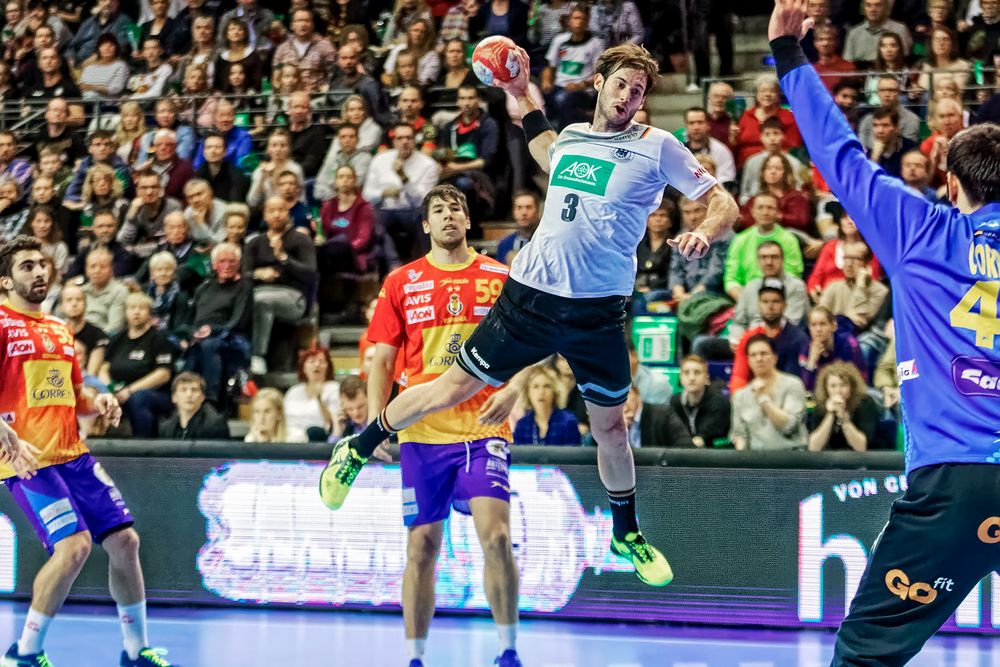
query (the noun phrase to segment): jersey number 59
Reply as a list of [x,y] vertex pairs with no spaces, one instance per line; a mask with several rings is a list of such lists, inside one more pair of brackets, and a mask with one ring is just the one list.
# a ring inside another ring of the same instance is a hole
[[[997,316],[998,304],[1000,297],[1000,281],[978,281],[968,290],[960,301],[950,312],[950,322],[952,327],[971,330],[975,333],[976,345],[983,348],[994,349],[994,337],[1000,334],[1000,320]],[[978,301],[979,305],[979,312],[972,311]]]

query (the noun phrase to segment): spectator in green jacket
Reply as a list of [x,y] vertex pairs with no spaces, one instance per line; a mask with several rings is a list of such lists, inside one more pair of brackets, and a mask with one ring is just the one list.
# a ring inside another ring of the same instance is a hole
[[784,254],[784,271],[801,279],[804,269],[802,255],[798,239],[789,231],[777,223],[779,217],[778,200],[772,195],[763,193],[755,198],[751,212],[754,222],[753,226],[737,234],[730,245],[726,260],[724,279],[725,290],[734,300],[738,300],[743,287],[750,281],[762,275],[757,256],[757,248],[766,241],[773,241],[780,245]]

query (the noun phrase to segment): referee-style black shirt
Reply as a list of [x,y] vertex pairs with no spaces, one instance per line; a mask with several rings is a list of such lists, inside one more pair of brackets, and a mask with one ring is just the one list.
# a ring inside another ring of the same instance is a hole
[[139,380],[158,368],[171,369],[173,360],[173,348],[167,339],[157,330],[151,327],[146,333],[135,339],[129,339],[127,330],[112,337],[107,349],[106,358],[110,365],[109,374],[113,382],[130,384]]

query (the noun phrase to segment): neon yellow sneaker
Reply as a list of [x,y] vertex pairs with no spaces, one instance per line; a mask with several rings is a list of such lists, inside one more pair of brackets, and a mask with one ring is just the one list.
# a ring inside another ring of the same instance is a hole
[[329,462],[321,474],[319,490],[322,501],[331,510],[338,510],[345,501],[350,489],[361,469],[368,459],[360,456],[348,445],[359,436],[353,435],[339,440],[334,448]]
[[659,550],[648,543],[640,532],[635,532],[626,534],[626,538],[623,542],[612,537],[611,549],[615,554],[632,562],[635,568],[638,578],[648,585],[660,587],[669,584],[673,578],[673,573],[668,561]]

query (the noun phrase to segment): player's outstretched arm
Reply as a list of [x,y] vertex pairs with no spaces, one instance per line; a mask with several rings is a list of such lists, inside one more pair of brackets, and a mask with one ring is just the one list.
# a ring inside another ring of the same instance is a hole
[[776,0],[769,26],[769,37],[781,86],[788,100],[811,158],[844,208],[849,213],[881,264],[890,274],[914,243],[927,236],[928,231],[941,225],[950,215],[951,209],[930,204],[920,195],[870,161],[854,133],[802,51],[799,41],[812,24],[806,13],[807,0]]
[[550,168],[549,149],[556,142],[557,134],[548,122],[543,113],[528,94],[530,70],[530,60],[526,51],[520,47],[516,47],[516,56],[519,66],[519,73],[517,77],[505,82],[498,79],[494,84],[513,96],[518,104],[522,119],[522,124],[528,144],[529,152],[544,172],[548,173]]
[[719,183],[695,201],[709,208],[704,221],[694,230],[680,234],[677,238],[668,240],[668,244],[675,248],[686,258],[690,260],[701,258],[706,254],[711,243],[730,230],[740,215],[739,207],[732,195]]

